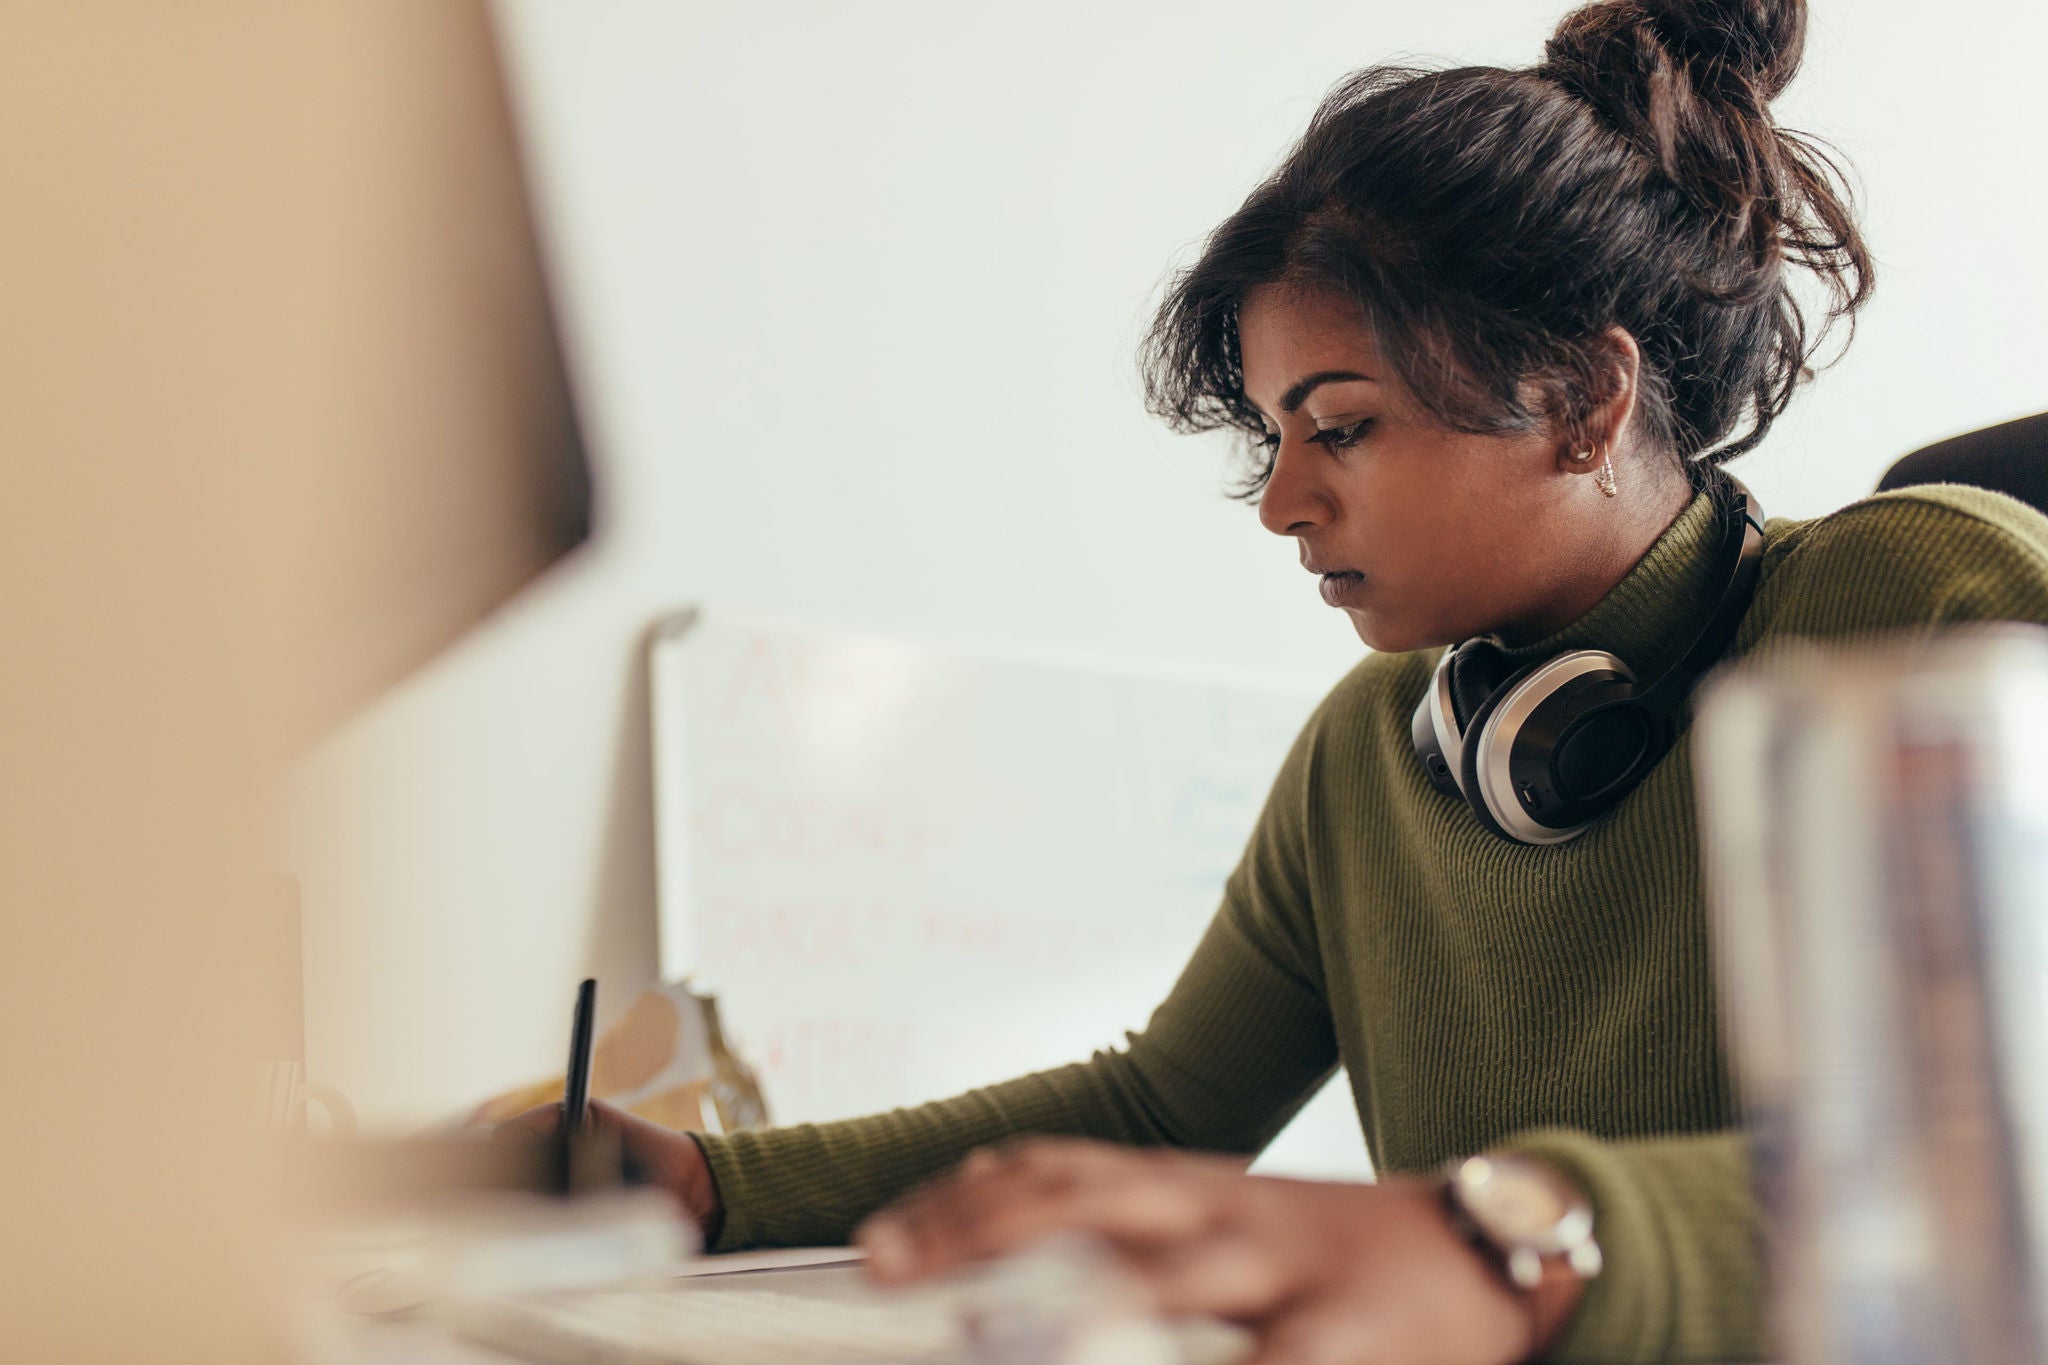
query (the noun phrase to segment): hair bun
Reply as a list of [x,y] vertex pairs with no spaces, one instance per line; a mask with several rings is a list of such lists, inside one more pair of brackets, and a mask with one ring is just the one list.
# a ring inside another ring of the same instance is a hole
[[1748,85],[1763,103],[1775,98],[1791,82],[1801,62],[1806,26],[1805,0],[1650,0],[1642,5],[1666,47],[1685,62],[1698,86],[1713,88],[1732,78]]
[[1639,151],[1694,209],[1697,228],[1720,256],[1715,268],[1687,275],[1684,285],[1704,298],[1735,307],[1776,295],[1779,378],[1770,392],[1759,391],[1758,412],[1781,409],[1811,353],[1804,315],[1784,288],[1784,266],[1810,271],[1832,298],[1826,322],[1851,318],[1871,289],[1870,261],[1854,219],[1853,200],[1841,169],[1822,144],[1776,125],[1768,105],[1791,82],[1802,60],[1807,14],[1805,0],[1594,0],[1567,16],[1545,47],[1545,59],[1532,73],[1574,95]]
[[1535,72],[1584,99],[1610,124],[1649,155],[1671,180],[1709,210],[1725,210],[1746,227],[1754,202],[1774,196],[1785,151],[1768,104],[1791,81],[1801,61],[1806,21],[1805,0],[1595,0],[1567,16],[1545,47],[1545,59]]
[[1686,93],[1733,104],[1739,112],[1758,118],[1794,77],[1802,57],[1806,24],[1806,0],[1599,0],[1569,14],[1546,45],[1543,72],[1613,114],[1618,107],[1645,109],[1652,94],[1681,80]]

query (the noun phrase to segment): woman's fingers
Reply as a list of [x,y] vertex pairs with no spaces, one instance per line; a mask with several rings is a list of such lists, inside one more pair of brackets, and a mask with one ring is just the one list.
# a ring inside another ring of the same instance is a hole
[[1378,1315],[1341,1303],[1324,1302],[1290,1315],[1259,1336],[1257,1349],[1245,1365],[1426,1365],[1435,1355],[1394,1352]]
[[563,1104],[558,1101],[527,1110],[501,1122],[494,1126],[491,1132],[492,1139],[517,1140],[552,1136],[559,1128],[562,1120]]
[[1157,1312],[1167,1316],[1208,1316],[1242,1324],[1264,1320],[1301,1294],[1310,1282],[1296,1256],[1268,1241],[1249,1238],[1238,1229],[1228,1228],[1150,1251],[1125,1248],[1126,1260],[1144,1285]]
[[871,1271],[888,1283],[935,1273],[1005,1248],[1009,1237],[1027,1236],[1033,1226],[1057,1225],[1067,1192],[1077,1182],[1095,1176],[1101,1164],[1094,1154],[1073,1149],[1080,1145],[1025,1143],[974,1152],[960,1167],[868,1220],[857,1233],[857,1241],[867,1250]]
[[1154,1244],[1198,1235],[1214,1222],[1218,1200],[1224,1192],[1215,1175],[1235,1167],[1161,1153],[1133,1152],[1095,1143],[1031,1143],[975,1155],[949,1176],[869,1220],[858,1233],[876,1277],[892,1282],[940,1273],[966,1261],[1008,1252],[1053,1232],[1086,1232],[1120,1243]]
[[1104,1240],[1129,1264],[1161,1313],[1208,1315],[1243,1323],[1259,1334],[1257,1365],[1426,1365],[1432,1362],[1497,1365],[1527,1357],[1538,1343],[1528,1305],[1461,1239],[1432,1181],[1397,1176],[1379,1184],[1319,1183],[1247,1176],[1236,1161],[1070,1143],[1033,1143],[979,1155],[939,1182],[870,1220],[860,1234],[877,1278],[896,1283],[952,1269],[965,1261],[1014,1251],[1051,1233],[1076,1232]]

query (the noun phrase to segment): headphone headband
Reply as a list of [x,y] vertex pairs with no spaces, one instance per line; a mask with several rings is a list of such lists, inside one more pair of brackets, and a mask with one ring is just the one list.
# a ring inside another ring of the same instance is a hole
[[1488,641],[1474,640],[1445,651],[1411,721],[1411,741],[1432,785],[1464,801],[1484,826],[1506,840],[1529,844],[1561,843],[1575,837],[1631,791],[1676,743],[1683,707],[1699,677],[1728,650],[1750,602],[1761,570],[1764,519],[1755,499],[1738,480],[1717,471],[1706,489],[1721,513],[1714,574],[1722,585],[1697,634],[1657,677],[1644,686],[1627,662],[1602,649],[1569,650],[1499,678],[1500,657]]
[[1675,710],[1704,673],[1724,655],[1734,638],[1760,575],[1764,519],[1753,495],[1738,479],[1721,471],[1707,490],[1722,511],[1722,531],[1716,558],[1726,565],[1721,593],[1691,645],[1652,683],[1643,690],[1640,704],[1659,712]]

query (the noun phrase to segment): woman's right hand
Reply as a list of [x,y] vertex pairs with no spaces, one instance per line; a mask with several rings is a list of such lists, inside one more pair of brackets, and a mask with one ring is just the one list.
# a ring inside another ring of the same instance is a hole
[[[723,1208],[702,1149],[691,1134],[669,1129],[602,1102],[589,1102],[590,1123],[617,1135],[629,1160],[638,1167],[645,1182],[669,1192],[698,1227],[706,1248],[716,1241],[722,1226]],[[563,1105],[559,1101],[531,1109],[503,1122],[493,1130],[493,1140],[523,1141],[552,1139],[561,1128]]]

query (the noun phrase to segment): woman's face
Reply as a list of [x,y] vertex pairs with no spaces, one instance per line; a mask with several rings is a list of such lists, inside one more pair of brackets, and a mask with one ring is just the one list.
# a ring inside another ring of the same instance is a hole
[[1250,291],[1239,312],[1245,395],[1264,416],[1274,463],[1258,507],[1263,526],[1297,541],[1303,566],[1319,576],[1323,599],[1346,612],[1361,639],[1375,650],[1402,651],[1458,641],[1495,630],[1531,639],[1563,626],[1591,603],[1568,600],[1589,566],[1585,496],[1591,484],[1552,435],[1473,436],[1446,430],[1429,419],[1385,364],[1355,307],[1337,296],[1266,284]]

